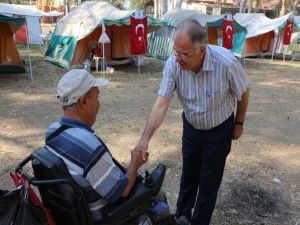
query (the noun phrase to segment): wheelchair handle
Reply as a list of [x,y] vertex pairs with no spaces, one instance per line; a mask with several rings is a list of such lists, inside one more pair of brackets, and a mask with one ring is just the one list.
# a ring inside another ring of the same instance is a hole
[[73,187],[74,189],[74,185],[72,181],[68,179],[61,179],[43,180],[37,180],[33,177],[23,170],[23,168],[28,162],[33,160],[35,158],[31,155],[30,155],[23,160],[16,166],[15,173],[19,174],[30,184],[34,185],[34,186],[53,185],[63,184],[67,184]]
[[33,159],[32,155],[30,155],[27,157],[19,163],[16,167],[15,171],[16,173],[20,173],[21,175],[20,171],[23,171],[24,164],[25,165],[30,161]]

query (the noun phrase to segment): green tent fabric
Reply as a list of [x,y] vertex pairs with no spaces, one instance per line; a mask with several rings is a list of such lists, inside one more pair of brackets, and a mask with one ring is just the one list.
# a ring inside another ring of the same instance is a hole
[[171,27],[164,27],[160,29],[156,31],[155,31],[148,35],[148,51],[147,56],[157,58],[157,59],[166,60],[173,52],[173,42],[175,34],[175,28]]
[[9,25],[9,27],[12,33],[14,33],[22,26],[26,23],[26,21],[25,17],[18,17],[20,18],[11,17],[0,14],[0,22],[3,23],[8,23]]
[[45,60],[46,60],[64,68],[68,68],[73,56],[75,49],[77,41],[77,37],[70,37],[66,36],[54,35],[51,39],[51,41],[49,45],[45,54]]

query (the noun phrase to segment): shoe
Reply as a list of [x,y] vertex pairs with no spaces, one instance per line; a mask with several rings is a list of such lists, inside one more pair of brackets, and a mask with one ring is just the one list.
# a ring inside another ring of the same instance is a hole
[[189,222],[186,216],[181,216],[176,220],[176,224],[179,225],[189,225]]

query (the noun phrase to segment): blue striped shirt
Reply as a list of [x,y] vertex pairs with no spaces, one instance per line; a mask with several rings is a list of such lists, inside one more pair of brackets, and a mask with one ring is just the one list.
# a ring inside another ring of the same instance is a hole
[[177,95],[183,106],[185,115],[190,124],[197,129],[206,130],[216,127],[227,119],[234,111],[236,101],[240,101],[242,95],[246,90],[248,86],[248,81],[245,72],[240,63],[231,52],[224,48],[217,46],[207,45],[202,69],[197,73],[190,70],[182,70],[176,61],[174,55],[170,56],[165,65],[159,91],[158,94],[163,97],[171,98],[176,90]]
[[48,150],[63,159],[70,173],[74,179],[84,190],[91,187],[99,194],[98,198],[89,203],[90,209],[95,220],[101,219],[102,215],[100,209],[108,203],[112,204],[117,201],[125,189],[128,183],[128,179],[127,178],[118,166],[116,166],[109,151],[100,138],[96,136],[91,128],[80,122],[66,117],[63,117],[60,121],[52,124],[48,129],[46,136],[46,139],[48,137],[63,125],[71,126],[52,139],[48,141],[47,146]]

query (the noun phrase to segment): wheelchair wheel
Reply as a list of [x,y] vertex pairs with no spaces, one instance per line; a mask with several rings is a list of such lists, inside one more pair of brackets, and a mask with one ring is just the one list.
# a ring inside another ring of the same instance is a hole
[[139,217],[137,225],[156,225],[154,217],[151,215],[152,214],[147,212],[143,214]]

